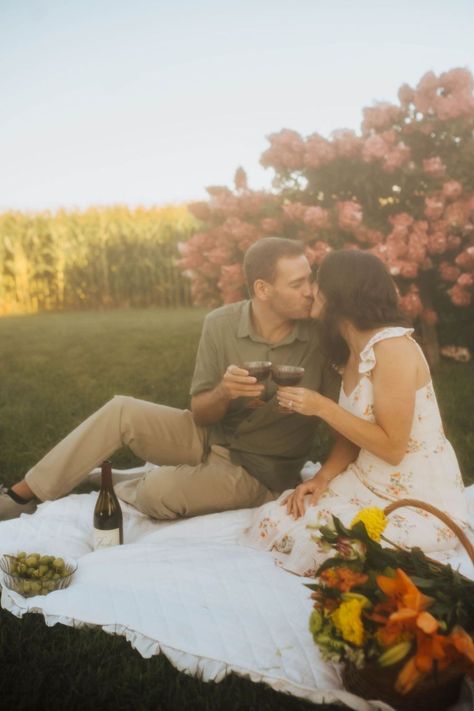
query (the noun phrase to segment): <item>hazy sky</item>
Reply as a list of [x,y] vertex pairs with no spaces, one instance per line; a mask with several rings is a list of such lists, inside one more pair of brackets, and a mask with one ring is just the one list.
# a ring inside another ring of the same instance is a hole
[[0,210],[86,207],[101,204],[152,205],[205,197],[205,185],[231,184],[235,170],[241,164],[248,172],[251,188],[268,186],[273,174],[259,165],[260,155],[267,146],[265,136],[286,126],[307,135],[315,131],[327,135],[337,127],[359,128],[362,107],[376,100],[395,100],[398,87],[404,82],[415,84],[429,68],[438,73],[459,65],[474,69],[474,0],[227,0],[0,0]]

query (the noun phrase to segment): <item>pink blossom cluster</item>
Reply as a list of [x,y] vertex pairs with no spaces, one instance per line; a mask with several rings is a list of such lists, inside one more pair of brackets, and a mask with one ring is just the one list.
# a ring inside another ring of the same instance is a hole
[[265,167],[272,167],[278,172],[293,171],[303,169],[305,162],[305,144],[301,136],[294,130],[284,129],[278,133],[271,134],[268,138],[270,146],[261,156],[261,164]]
[[403,166],[410,161],[411,155],[411,149],[402,141],[397,141],[397,134],[393,131],[387,131],[380,134],[372,134],[367,137],[364,142],[361,154],[364,162],[368,163],[380,161],[385,172],[392,173]]
[[316,169],[332,161],[336,154],[335,149],[331,142],[321,136],[317,133],[314,133],[307,138],[305,148],[305,167],[309,168]]
[[322,230],[326,230],[330,227],[331,223],[329,211],[319,206],[311,206],[306,208],[303,218],[304,223],[312,230],[317,231]]
[[415,279],[418,275],[419,270],[427,268],[426,259],[428,239],[427,233],[428,225],[423,221],[415,221],[413,217],[407,213],[398,213],[390,217],[389,221],[392,229],[385,238],[383,244],[377,245],[370,250],[385,262],[392,276],[407,279]]
[[217,285],[220,291],[224,303],[231,303],[240,300],[245,296],[243,267],[241,263],[234,263],[223,266],[221,271],[221,275]]
[[355,159],[361,156],[365,162],[381,161],[385,172],[393,172],[406,164],[411,158],[410,148],[402,141],[398,140],[399,136],[393,131],[386,131],[380,134],[372,134],[363,138],[356,135],[354,131],[343,129],[331,133],[331,141],[316,133],[311,135],[305,140],[295,132],[291,132],[286,129],[278,134],[273,134],[269,137],[270,147],[262,155],[261,162],[264,167],[273,167],[277,172],[300,171],[306,168],[316,170],[330,163],[336,158]]
[[400,288],[402,308],[412,317],[434,324],[438,318],[433,308],[423,302],[428,288],[444,294],[456,306],[465,307],[471,303],[474,290],[474,200],[472,170],[474,111],[474,79],[466,69],[455,69],[438,76],[429,71],[414,88],[404,84],[399,91],[400,105],[380,103],[365,109],[361,134],[348,129],[333,130],[328,140],[316,132],[305,137],[287,128],[269,137],[269,148],[262,154],[261,163],[277,172],[273,191],[252,191],[248,187],[245,171],[239,167],[234,178],[235,190],[218,186],[208,188],[209,200],[190,204],[189,209],[204,224],[187,243],[180,246],[182,270],[192,278],[193,293],[199,303],[212,305],[240,298],[245,294],[241,265],[244,252],[257,238],[267,235],[279,235],[304,241],[309,262],[319,264],[331,249],[367,249],[384,261]]
[[371,228],[361,225],[354,231],[355,236],[359,243],[366,246],[371,244],[372,246],[380,244],[384,239],[384,234],[379,230]]
[[308,207],[300,202],[291,202],[287,200],[282,206],[282,210],[286,221],[291,223],[298,222],[303,223],[307,208]]
[[319,265],[327,254],[328,254],[333,250],[328,243],[322,240],[319,240],[310,246],[307,246],[305,252],[310,264],[315,264]]
[[363,117],[362,129],[364,134],[366,134],[373,130],[379,131],[400,121],[403,117],[403,110],[398,106],[385,102],[379,102],[371,107],[367,107],[363,109]]
[[442,192],[443,196],[448,200],[457,200],[461,195],[463,191],[463,186],[459,181],[455,180],[450,180],[443,184]]
[[400,297],[400,307],[405,314],[410,318],[414,320],[423,313],[424,309],[419,293],[419,289],[416,285],[412,284],[404,295]]
[[434,178],[442,178],[446,173],[447,168],[439,156],[437,156],[430,158],[423,160],[423,169],[426,174]]
[[359,156],[361,148],[363,142],[361,138],[357,136],[353,130],[345,129],[339,129],[331,132],[331,143],[336,156],[346,158],[354,158]]
[[437,76],[432,72],[425,73],[414,90],[406,84],[401,87],[398,94],[401,104],[406,108],[412,104],[416,110],[426,116],[433,116],[441,121],[445,121],[471,115],[474,110],[474,98],[473,94],[474,80],[470,71],[463,68],[456,68]]
[[343,230],[351,232],[356,230],[361,226],[363,218],[362,207],[357,201],[342,201],[336,204],[338,225]]

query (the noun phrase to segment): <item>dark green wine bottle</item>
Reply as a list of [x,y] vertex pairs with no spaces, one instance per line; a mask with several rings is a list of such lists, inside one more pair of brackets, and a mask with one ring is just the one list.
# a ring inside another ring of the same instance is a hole
[[119,502],[112,485],[112,470],[110,461],[104,461],[101,466],[101,486],[97,501],[95,506],[93,519],[94,531],[94,550],[102,548],[118,545],[123,543],[123,522],[122,511]]

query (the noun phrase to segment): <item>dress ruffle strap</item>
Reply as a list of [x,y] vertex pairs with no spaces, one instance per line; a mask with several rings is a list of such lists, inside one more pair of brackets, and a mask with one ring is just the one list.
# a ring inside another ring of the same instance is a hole
[[374,351],[374,345],[380,341],[385,339],[407,335],[409,336],[414,332],[414,328],[396,327],[388,327],[376,333],[371,337],[360,354],[359,365],[358,369],[360,374],[365,374],[371,371],[376,366],[376,359]]

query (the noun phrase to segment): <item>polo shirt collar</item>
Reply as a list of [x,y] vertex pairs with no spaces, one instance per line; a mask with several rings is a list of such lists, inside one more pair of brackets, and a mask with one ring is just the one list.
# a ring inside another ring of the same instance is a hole
[[[241,312],[237,334],[239,338],[243,338],[248,337],[257,342],[265,342],[255,331],[252,324],[251,315],[251,300],[247,300],[244,304]],[[310,340],[310,319],[300,320],[294,322],[294,327],[289,334],[279,345],[288,344],[294,342],[295,340],[306,341]]]

